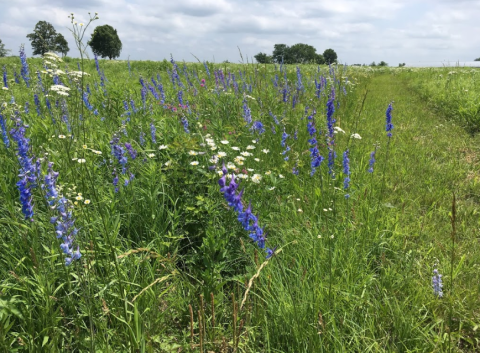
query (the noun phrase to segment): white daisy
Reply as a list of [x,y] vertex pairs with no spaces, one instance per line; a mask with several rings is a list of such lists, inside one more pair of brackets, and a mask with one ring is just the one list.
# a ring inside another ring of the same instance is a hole
[[251,178],[252,182],[257,183],[257,184],[260,183],[260,182],[262,178],[262,176],[258,174],[254,174]]
[[199,162],[197,161],[193,161],[189,164],[195,166],[199,164]]
[[256,149],[255,148],[255,146],[251,145],[249,145],[245,148],[248,150]]
[[160,145],[158,149],[161,150],[166,149],[169,147],[166,145]]
[[266,154],[268,154],[270,152],[269,149],[263,149],[262,152]]
[[220,142],[225,145],[230,143],[229,142],[228,140],[227,140],[221,140]]
[[239,151],[241,149],[238,147],[231,147],[232,151],[233,150]]
[[194,156],[198,155],[198,152],[191,150],[188,152],[189,155]]
[[351,138],[356,139],[362,139],[362,137],[357,133],[355,133],[351,135]]

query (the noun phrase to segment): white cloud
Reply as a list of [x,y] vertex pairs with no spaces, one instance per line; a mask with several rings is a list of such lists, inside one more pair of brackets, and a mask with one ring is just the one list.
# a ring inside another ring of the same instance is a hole
[[472,33],[479,33],[480,0],[426,0],[420,3],[414,0],[365,0],[361,2],[353,0],[242,0],[85,0],[81,2],[70,0],[20,0],[10,1],[0,0],[0,37],[9,49],[16,53],[21,42],[26,44],[27,54],[31,54],[30,46],[26,36],[40,20],[48,21],[69,40],[71,55],[75,56],[73,40],[69,31],[70,21],[67,16],[73,11],[79,22],[88,22],[88,12],[98,12],[100,17],[87,31],[87,40],[96,25],[109,24],[116,28],[123,43],[122,58],[160,60],[167,58],[172,54],[176,60],[194,61],[191,52],[202,60],[212,60],[214,56],[217,62],[227,59],[235,63],[239,60],[238,45],[243,55],[250,58],[260,51],[270,53],[275,43],[295,44],[302,43],[313,45],[320,53],[329,48],[336,50],[342,63],[367,63],[383,60],[392,64],[424,60],[437,61],[446,59],[457,60],[472,60],[480,55],[480,40]]

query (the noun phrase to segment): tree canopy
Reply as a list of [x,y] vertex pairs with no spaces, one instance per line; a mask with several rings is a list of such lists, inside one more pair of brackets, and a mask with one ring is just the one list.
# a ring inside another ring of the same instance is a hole
[[119,57],[122,48],[122,44],[116,30],[109,25],[97,26],[94,31],[88,44],[91,48],[94,54],[103,58],[107,57],[110,59]]
[[326,64],[331,64],[336,62],[337,60],[337,56],[336,52],[332,49],[326,49],[323,54],[324,59]]
[[4,57],[7,56],[10,51],[11,50],[5,49],[5,44],[3,43],[1,39],[0,40],[0,57]]
[[[306,44],[302,43],[298,43],[291,46],[291,47],[285,44],[275,44],[273,51],[271,56],[264,53],[259,53],[254,56],[258,63],[269,63],[271,62],[289,64],[305,64],[309,63],[324,64],[325,62],[324,55],[318,54],[313,46]],[[335,58],[336,60],[336,53]]]
[[256,54],[254,57],[258,63],[263,64],[271,63],[272,61],[272,56],[270,56],[265,53],[259,52],[261,53]]
[[57,33],[53,25],[48,22],[44,21],[39,21],[36,25],[34,29],[33,33],[28,34],[27,37],[31,42],[32,47],[33,51],[33,55],[43,55],[47,52],[51,51],[55,52],[59,52],[66,55],[69,50],[67,41],[65,39],[62,34]]
[[62,56],[66,56],[67,52],[68,54],[69,48],[68,43],[62,34],[58,34],[55,41],[56,46],[55,51],[56,51],[62,54]]

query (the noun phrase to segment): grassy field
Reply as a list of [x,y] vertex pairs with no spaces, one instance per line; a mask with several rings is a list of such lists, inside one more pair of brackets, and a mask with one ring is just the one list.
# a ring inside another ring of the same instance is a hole
[[480,335],[480,264],[478,207],[480,200],[478,113],[480,90],[475,71],[468,69],[373,69],[339,66],[225,64],[168,62],[135,62],[49,58],[40,59],[0,58],[5,80],[0,95],[0,191],[0,350],[7,352],[454,352],[478,352]]

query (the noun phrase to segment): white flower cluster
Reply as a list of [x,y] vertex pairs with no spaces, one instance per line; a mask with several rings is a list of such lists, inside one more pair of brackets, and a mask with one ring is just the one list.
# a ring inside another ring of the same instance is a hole
[[55,92],[60,95],[67,96],[69,96],[68,90],[69,92],[70,88],[62,85],[54,85],[50,87],[50,90]]

